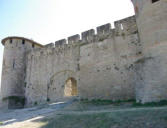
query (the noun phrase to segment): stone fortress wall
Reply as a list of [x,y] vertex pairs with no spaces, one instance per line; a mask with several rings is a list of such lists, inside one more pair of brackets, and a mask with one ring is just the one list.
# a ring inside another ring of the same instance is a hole
[[[132,0],[135,10],[136,15],[114,22],[114,28],[111,28],[111,24],[106,24],[96,28],[97,34],[93,28],[80,34],[81,38],[79,34],[55,42],[47,45],[43,46],[33,41],[27,39],[28,45],[37,44],[35,48],[24,46],[23,50],[18,51],[18,48],[9,42],[11,38],[8,38],[3,40],[5,48],[2,78],[2,86],[1,93],[3,97],[16,96],[24,96],[26,100],[26,106],[30,106],[36,104],[42,104],[49,101],[52,102],[60,100],[70,96],[77,96],[82,99],[102,99],[119,100],[136,99],[137,101],[142,103],[162,100],[167,99],[167,80],[166,82],[167,74],[167,60],[166,56],[167,46],[167,21],[166,15],[167,8],[167,4],[165,0]],[[15,73],[12,68],[13,58],[18,58],[18,62],[21,68],[18,68]],[[22,41],[22,38],[17,39],[17,41]],[[11,101],[9,104],[15,104]],[[18,92],[14,91],[12,90],[18,90]]]
[[141,44],[142,42],[142,47],[143,59],[139,61],[136,65],[136,80],[135,84],[136,90],[136,99],[139,101],[146,102],[157,101],[165,99],[167,99],[167,67],[167,1],[165,0],[132,0],[133,3],[136,11],[136,18],[140,40]]
[[28,54],[26,82],[26,92],[27,104],[33,104],[36,102],[42,103],[47,101],[48,98],[51,101],[55,101],[64,98],[65,83],[69,78],[73,78],[77,81],[78,95],[80,98],[87,99],[109,99],[113,100],[134,99],[135,97],[135,90],[133,82],[133,70],[134,66],[133,64],[141,55],[140,49],[141,45],[138,39],[137,27],[136,23],[135,16],[134,16],[115,22],[115,27],[116,28],[112,29],[110,24],[102,25],[104,26],[97,27],[97,34],[95,34],[95,30],[92,29],[82,33],[81,40],[79,34],[69,37],[68,38],[68,42],[64,39],[55,42],[55,44],[48,44],[43,48],[32,51]]

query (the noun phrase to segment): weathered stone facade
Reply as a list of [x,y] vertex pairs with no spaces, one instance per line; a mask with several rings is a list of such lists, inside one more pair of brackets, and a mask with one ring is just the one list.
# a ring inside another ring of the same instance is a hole
[[[33,50],[33,49],[42,47],[42,45],[36,43],[30,40],[24,38],[16,37],[12,37],[8,38],[5,38],[2,42],[5,47],[4,51],[3,66],[2,72],[1,95],[1,100],[3,100],[3,104],[1,103],[2,106],[6,106],[6,105],[10,108],[12,107],[13,109],[15,102],[12,100],[14,99],[18,101],[23,99],[25,93],[25,89],[26,65],[26,58],[27,52]],[[16,106],[19,107],[23,106],[18,102]]]
[[[79,34],[67,38],[69,40],[63,39],[44,46],[27,39],[19,37],[8,37],[1,41],[5,45],[4,55],[2,77],[2,86],[1,91],[2,99],[10,98],[6,101],[2,100],[3,104],[10,105],[9,101],[15,96],[15,98],[25,97],[26,106],[30,106],[36,104],[42,104],[49,101],[54,102],[65,98],[69,96],[77,96],[83,99],[101,99],[120,100],[135,99],[142,103],[167,99],[167,51],[167,2],[164,0],[159,0],[155,2],[151,0],[132,0],[137,15],[115,22],[115,27],[112,29],[110,24],[106,24],[97,28],[97,34],[95,34],[95,30],[93,29],[83,32],[81,39]],[[13,99],[11,103],[17,107],[20,104],[13,103]]]
[[167,1],[165,0],[132,0],[136,9],[136,18],[140,40],[140,41],[142,45],[142,51],[143,57],[136,65],[136,80],[135,84],[136,90],[136,98],[138,101],[142,101],[143,103],[147,102],[163,100],[163,99],[167,99],[167,78],[166,80],[167,74],[167,57],[166,59],[167,53]]

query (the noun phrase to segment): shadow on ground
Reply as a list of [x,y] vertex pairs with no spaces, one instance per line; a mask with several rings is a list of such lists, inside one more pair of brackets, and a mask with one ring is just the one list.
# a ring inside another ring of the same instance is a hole
[[94,102],[79,102],[75,100],[71,100],[67,102],[59,102],[43,106],[39,106],[37,107],[19,110],[12,111],[4,114],[5,115],[0,115],[0,122],[3,121],[3,125],[2,128],[59,128],[167,128],[167,106],[156,106],[153,104],[145,106],[135,107],[132,104],[132,102],[122,103],[114,103],[108,104],[108,102],[103,103],[102,101]]
[[18,122],[22,122],[33,118],[36,117],[41,116],[45,117],[46,115],[55,111],[61,109],[70,104],[74,102],[74,100],[69,100],[71,101],[63,102],[58,102],[50,104],[38,106],[37,107],[21,109],[13,110],[9,110],[1,112],[0,113],[0,118],[1,126],[3,126],[11,124]]

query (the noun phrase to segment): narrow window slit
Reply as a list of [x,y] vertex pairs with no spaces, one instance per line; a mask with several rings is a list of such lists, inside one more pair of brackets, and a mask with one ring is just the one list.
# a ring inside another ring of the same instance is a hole
[[15,67],[15,58],[13,61],[13,70]]
[[25,40],[22,40],[22,44],[24,45],[25,44]]

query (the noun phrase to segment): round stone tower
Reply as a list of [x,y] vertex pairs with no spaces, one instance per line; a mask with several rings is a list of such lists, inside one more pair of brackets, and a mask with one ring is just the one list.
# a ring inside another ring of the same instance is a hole
[[165,0],[132,0],[134,6],[136,17],[137,24],[139,33],[140,41],[142,45],[142,52],[143,56],[142,59],[138,60],[136,63],[136,97],[137,101],[144,103],[147,102],[158,101],[163,100],[167,100],[167,46],[167,1]]
[[4,49],[3,62],[1,84],[1,91],[2,101],[3,107],[10,108],[19,108],[24,106],[24,94],[26,83],[24,82],[26,73],[26,54],[27,52],[36,48],[38,48],[43,47],[43,46],[31,40],[25,38],[19,37],[8,37],[2,40],[2,44],[4,45]]

